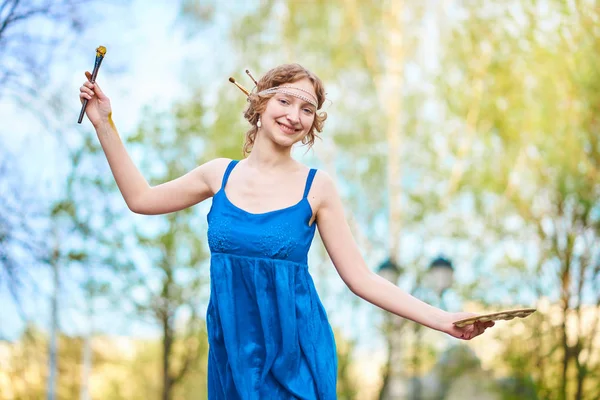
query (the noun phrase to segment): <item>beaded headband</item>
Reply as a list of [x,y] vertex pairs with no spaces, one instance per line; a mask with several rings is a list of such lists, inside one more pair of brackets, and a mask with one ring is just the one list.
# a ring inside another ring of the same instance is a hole
[[299,93],[295,93],[294,90],[301,91],[307,93],[310,97],[314,97],[311,93],[299,87],[291,86],[285,85],[287,86],[276,86],[262,91],[257,94],[260,95],[265,95],[277,93],[281,93],[293,96],[302,100],[312,105],[316,108],[318,108],[317,102],[313,99],[309,98],[309,97]]
[[[295,86],[285,85],[268,88],[256,94],[261,95],[265,95],[277,93],[281,93],[289,95],[300,99],[312,105],[318,109],[318,104],[313,94],[306,90]],[[248,97],[250,96],[251,92],[236,82],[234,78],[230,76],[229,81],[234,84]],[[246,72],[254,82],[257,86],[257,81],[253,77],[247,69]],[[306,93],[307,95],[295,92],[298,91]]]

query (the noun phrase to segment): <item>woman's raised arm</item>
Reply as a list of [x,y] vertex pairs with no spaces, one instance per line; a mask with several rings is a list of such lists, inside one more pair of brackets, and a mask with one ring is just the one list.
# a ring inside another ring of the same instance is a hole
[[120,138],[115,125],[111,118],[112,112],[109,98],[104,94],[98,84],[89,82],[90,73],[86,72],[87,81],[80,88],[80,100],[88,99],[86,114],[94,127],[118,187],[129,209],[136,213],[143,214],[164,214],[184,209],[200,202],[213,195],[220,186],[220,180],[229,161],[228,159],[215,159],[200,166],[178,178],[154,187],[150,186],[133,162]]

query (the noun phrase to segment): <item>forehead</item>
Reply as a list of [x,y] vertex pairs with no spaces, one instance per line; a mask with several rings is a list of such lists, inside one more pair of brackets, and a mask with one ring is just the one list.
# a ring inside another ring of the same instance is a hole
[[293,86],[305,90],[313,96],[316,101],[317,97],[315,89],[313,84],[310,80],[309,78],[304,78],[291,82],[286,83],[281,85],[282,86]]

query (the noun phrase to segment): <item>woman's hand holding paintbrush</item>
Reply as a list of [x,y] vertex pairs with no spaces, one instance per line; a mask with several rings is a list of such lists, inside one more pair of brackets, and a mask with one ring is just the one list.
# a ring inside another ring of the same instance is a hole
[[[94,88],[93,84],[95,84],[96,78],[105,55],[106,55],[106,48],[103,46],[99,46],[96,50],[96,54],[94,66],[92,73],[86,72],[86,77],[88,80],[88,82],[92,84],[92,86],[86,85],[93,91],[87,94],[93,95]],[[82,106],[78,120],[78,123],[81,123],[85,112],[87,108],[88,102],[91,99],[80,94],[80,98],[82,102]],[[89,112],[88,115],[89,118]]]
[[85,108],[85,112],[94,127],[98,127],[103,122],[108,122],[112,111],[111,107],[110,100],[101,90],[97,83],[92,83],[91,80],[92,74],[86,71],[85,75],[87,79],[80,88],[80,92],[79,96],[83,105],[87,100],[87,104]]

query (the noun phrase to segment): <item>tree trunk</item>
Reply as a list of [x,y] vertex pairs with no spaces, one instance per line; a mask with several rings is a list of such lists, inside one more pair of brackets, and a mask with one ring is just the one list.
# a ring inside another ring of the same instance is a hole
[[415,324],[414,329],[414,337],[413,362],[413,366],[414,374],[413,372],[414,381],[412,398],[415,400],[422,400],[422,394],[421,369],[421,358],[422,336],[421,329],[422,331],[422,325],[418,324]]
[[54,290],[51,302],[51,335],[49,349],[49,369],[47,385],[47,400],[54,400],[56,397],[56,383],[58,372],[57,366],[58,346],[58,332],[59,328],[58,315],[58,300],[60,279],[59,262],[60,257],[58,239],[57,235],[55,234],[56,243],[52,255],[51,264],[53,275]]
[[562,375],[561,386],[559,394],[562,400],[567,400],[567,383],[569,364],[570,359],[571,355],[570,347],[568,343],[567,325],[568,307],[568,298],[563,294],[562,303],[562,308],[563,318],[561,328],[561,335],[563,352],[564,354],[562,366]]
[[168,310],[164,310],[162,321],[163,327],[163,381],[162,400],[172,400],[172,395],[173,381],[170,372],[170,360],[173,342],[173,331]]
[[[575,363],[577,374],[576,381],[576,385],[575,400],[583,400],[583,391],[585,379],[587,375],[587,362],[581,363],[581,355],[583,348],[583,332],[579,331],[579,336],[575,345],[572,352],[572,356]],[[581,320],[581,315],[579,312],[578,315],[579,323]]]
[[[90,400],[89,385],[89,380],[91,372],[92,358],[92,346],[93,324],[93,312],[90,305],[89,312],[89,329],[85,336],[84,341],[83,351],[82,358],[82,372],[81,381],[80,400]],[[91,296],[87,301],[92,301]]]
[[388,359],[386,368],[387,372],[384,378],[383,386],[380,392],[380,399],[384,400],[399,399],[404,399],[408,398],[407,381],[405,370],[403,363],[403,351],[404,341],[402,329],[404,320],[392,314],[389,314],[387,334],[388,344]]

